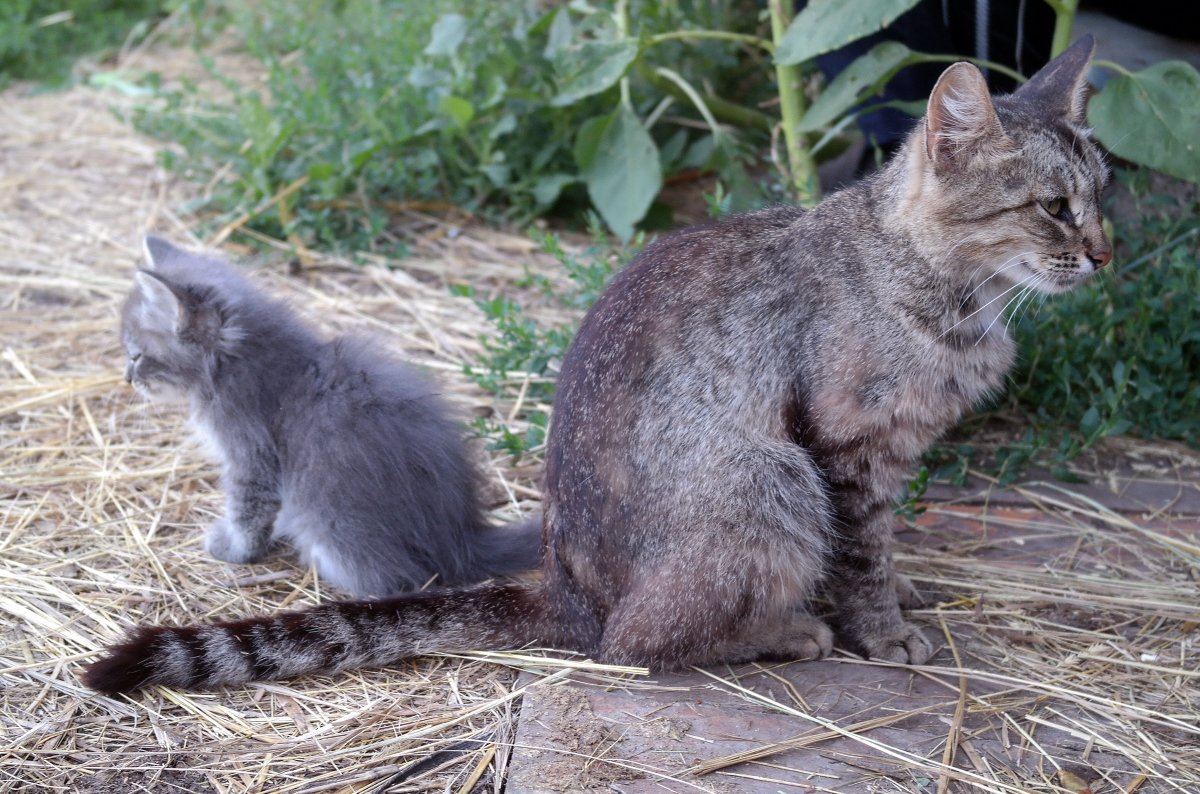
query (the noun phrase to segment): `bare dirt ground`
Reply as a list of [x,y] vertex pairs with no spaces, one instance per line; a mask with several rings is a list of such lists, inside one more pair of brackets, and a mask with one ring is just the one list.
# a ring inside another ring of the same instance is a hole
[[[902,691],[933,675],[938,699],[885,702],[869,714],[800,695],[804,679],[853,698],[879,686],[838,669],[897,675],[844,656],[821,667],[712,672],[715,678],[646,681],[600,670],[588,677],[589,694],[654,690],[656,700],[634,719],[626,704],[567,691],[564,663],[531,654],[475,658],[427,657],[390,669],[189,694],[160,688],[119,700],[97,696],[78,684],[78,668],[135,622],[180,623],[300,607],[332,596],[283,554],[260,566],[230,567],[203,554],[199,532],[219,511],[214,469],[185,438],[182,410],[143,404],[122,381],[116,318],[145,230],[193,243],[193,220],[176,212],[199,187],[176,182],[155,166],[155,148],[108,112],[131,99],[87,88],[33,96],[16,87],[0,95],[0,671],[0,791],[127,792],[501,791],[513,757],[530,763],[519,790],[579,790],[784,791],[1082,791],[1076,769],[1100,792],[1200,792],[1199,550],[1194,525],[1169,510],[1116,512],[1070,494],[1040,495],[1021,516],[960,515],[952,506],[936,506],[900,546],[899,562],[928,595],[918,617],[946,641],[933,672],[901,672],[893,682]],[[460,411],[512,413],[514,402],[485,395],[461,374],[491,328],[471,302],[450,295],[449,282],[508,292],[527,267],[552,275],[552,264],[520,236],[413,215],[403,219],[413,256],[361,266],[323,256],[300,275],[289,275],[287,245],[255,260],[256,278],[327,329],[367,328],[437,374]],[[537,503],[537,470],[479,451],[498,518],[529,510]],[[798,760],[735,768],[729,752],[788,751],[834,739],[843,742],[822,751],[845,768],[815,776]],[[1045,730],[1073,739],[1070,777],[1052,759],[1031,767],[989,760],[985,739],[1016,758],[1035,753]],[[778,718],[776,733],[702,722],[704,704],[720,718],[751,708],[761,723]],[[553,731],[516,733],[527,685],[544,723]],[[1173,487],[1195,488],[1160,466],[1142,474]],[[920,731],[905,729],[904,716],[920,717]],[[1183,449],[1166,456],[1194,468]],[[665,703],[681,713],[651,714]],[[627,727],[653,719],[654,729]]]

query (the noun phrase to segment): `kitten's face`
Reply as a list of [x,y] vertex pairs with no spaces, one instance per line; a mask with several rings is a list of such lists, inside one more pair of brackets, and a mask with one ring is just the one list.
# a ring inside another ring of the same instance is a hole
[[163,305],[164,296],[155,292],[156,288],[148,285],[146,280],[154,277],[140,274],[122,310],[121,339],[126,354],[125,379],[144,396],[151,399],[180,399],[195,391],[204,383],[206,352],[202,346],[184,340],[179,332],[177,310],[169,305]]
[[160,238],[148,237],[145,242],[145,269],[134,273],[134,285],[122,309],[121,338],[126,354],[125,378],[142,394],[151,399],[183,397],[200,393],[211,385],[211,374],[219,354],[230,352],[240,335],[229,322],[221,267],[208,258],[185,251]]

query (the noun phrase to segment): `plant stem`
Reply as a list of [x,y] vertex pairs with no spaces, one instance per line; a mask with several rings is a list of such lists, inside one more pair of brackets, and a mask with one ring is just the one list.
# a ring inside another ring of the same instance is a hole
[[664,67],[660,67],[655,70],[658,75],[672,82],[686,94],[709,126],[715,142],[720,143],[721,130],[707,103],[700,95],[683,77],[673,70]]
[[1119,64],[1110,60],[1102,59],[1093,59],[1092,65],[1114,71],[1123,76],[1128,77],[1134,77],[1133,72]]
[[726,40],[746,44],[757,47],[769,53],[774,53],[775,46],[773,42],[753,35],[716,30],[681,30],[651,36],[648,43],[652,45],[671,40],[708,39]]
[[[614,19],[621,38],[626,39],[629,34],[629,25],[627,0],[617,0],[614,10]],[[620,78],[619,85],[621,102],[628,111],[633,112],[630,86],[628,76]]]
[[[741,127],[758,129],[769,133],[775,123],[770,116],[755,110],[717,97],[707,93],[703,99],[715,118],[720,121]],[[690,98],[678,85],[659,75],[640,62],[637,64],[639,73],[656,89],[673,97],[682,102],[691,102]]]
[[1079,0],[1046,0],[1053,10],[1056,16],[1051,47],[1051,58],[1055,57],[1063,52],[1067,47],[1069,43],[1075,15]]
[[[815,161],[807,147],[807,140],[797,129],[805,110],[805,98],[802,88],[802,72],[799,65],[784,65],[776,63],[775,67],[779,94],[784,137],[792,186],[796,199],[801,205],[810,206],[817,202],[819,195]],[[773,41],[777,45],[782,41],[792,20],[792,0],[770,0],[769,5]]]
[[905,65],[922,62],[951,62],[968,61],[978,66],[1004,75],[1014,80],[1019,84],[1026,82],[1028,78],[1016,71],[1002,64],[987,60],[964,55],[913,53],[912,57],[906,61]]

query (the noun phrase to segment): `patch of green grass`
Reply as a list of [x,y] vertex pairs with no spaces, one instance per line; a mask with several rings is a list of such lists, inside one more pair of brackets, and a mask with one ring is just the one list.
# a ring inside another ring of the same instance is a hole
[[[484,351],[477,365],[466,368],[466,374],[482,387],[499,396],[511,393],[513,374],[519,373],[530,378],[522,387],[524,403],[533,406],[553,402],[554,380],[576,330],[574,323],[547,327],[535,320],[516,302],[506,297],[480,298],[469,286],[455,288],[457,294],[471,297],[494,325],[495,333],[481,338]],[[558,235],[534,229],[530,233],[544,252],[553,256],[569,280],[565,290],[546,277],[530,274],[519,286],[537,286],[548,301],[557,305],[585,311],[595,302],[614,272],[628,263],[644,243],[643,237],[637,238],[631,246],[616,248],[609,242],[596,216],[590,213],[589,220],[593,243],[579,253],[564,249]],[[475,435],[489,439],[489,449],[506,451],[515,458],[538,451],[544,442],[549,418],[545,411],[532,407],[518,417],[528,427],[523,431],[514,431],[507,422],[493,417],[477,417],[471,425]]]
[[1092,284],[1046,302],[1032,322],[1020,324],[1016,333],[1024,355],[1013,376],[1012,404],[1031,418],[1038,429],[1071,429],[1071,440],[1056,451],[1068,457],[1104,436],[1122,434],[1196,442],[1200,437],[1200,246],[1199,208],[1168,196],[1147,195],[1142,174],[1120,171],[1117,177],[1132,189],[1137,203],[1137,220],[1115,231],[1125,255],[1110,272],[1102,273]]
[[81,56],[114,49],[126,41],[144,34],[179,3],[166,0],[6,0],[0,6],[0,85],[14,79],[40,81],[57,85],[69,79],[73,62]]
[[548,67],[530,54],[537,44],[525,31],[532,17],[521,4],[473,4],[443,0],[421,3],[368,0],[273,0],[255,4],[230,4],[230,11],[247,49],[266,70],[262,88],[209,70],[231,92],[231,101],[216,101],[194,84],[162,95],[159,105],[143,109],[134,119],[139,129],[177,144],[184,154],[166,153],[166,164],[205,179],[222,172],[208,207],[225,219],[260,207],[290,187],[289,196],[251,218],[251,227],[280,238],[296,232],[307,244],[336,249],[368,247],[384,226],[393,203],[434,197],[473,211],[501,192],[527,212],[554,198],[538,180],[570,154],[563,120],[537,112],[549,78]]

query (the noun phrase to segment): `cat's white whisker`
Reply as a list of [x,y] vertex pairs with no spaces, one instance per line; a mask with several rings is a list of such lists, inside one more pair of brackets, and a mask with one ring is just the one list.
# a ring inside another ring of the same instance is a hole
[[[979,284],[966,296],[968,300],[978,291],[995,277],[1006,271],[1024,265],[1025,258],[1035,253],[1031,251],[1018,254],[1011,257],[998,267],[996,271],[985,279]],[[975,273],[984,266],[976,267]]]
[[969,320],[999,300],[1003,298],[1009,293],[1021,286],[1025,282],[1019,281],[1004,290],[986,303],[980,306],[939,335],[938,339],[943,338],[961,325]]
[[1039,300],[1029,300],[1024,306],[1023,311],[1026,313],[1020,317],[1015,317],[1011,320],[1010,325],[1015,325],[1023,318],[1031,313],[1031,307],[1035,307],[1040,308],[1048,297],[1048,293],[1040,290],[1035,290],[1038,296]]
[[984,339],[999,320],[1004,317],[1008,308],[1015,303],[1018,305],[1023,296],[1032,288],[1029,284],[1036,281],[1040,274],[1033,272],[1030,275],[1025,277],[1014,286],[1021,288],[1001,309],[985,329],[975,343],[977,345]]
[[1030,298],[1039,293],[1038,286],[1046,277],[1041,274],[1037,274],[1037,276],[1032,282],[1014,308],[1008,315],[1005,321],[1005,333],[1017,322],[1022,308],[1031,304]]

